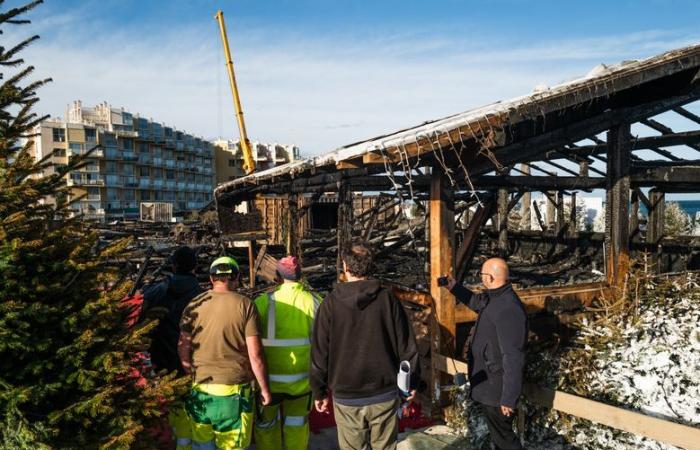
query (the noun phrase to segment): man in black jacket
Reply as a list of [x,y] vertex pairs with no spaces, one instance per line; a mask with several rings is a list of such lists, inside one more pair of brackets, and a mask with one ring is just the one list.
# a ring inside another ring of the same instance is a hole
[[145,287],[143,291],[144,299],[143,309],[146,314],[155,312],[156,308],[162,311],[162,316],[157,326],[151,334],[152,342],[149,350],[152,362],[156,370],[166,369],[168,372],[177,371],[179,375],[184,375],[177,349],[180,332],[179,323],[185,308],[193,298],[203,292],[194,273],[196,266],[196,254],[190,247],[181,246],[171,256],[173,271],[172,275],[158,282]]
[[366,279],[371,274],[372,256],[368,248],[362,245],[355,245],[341,256],[347,282],[337,284],[321,305],[313,326],[310,381],[316,409],[320,412],[329,411],[328,392],[333,391],[335,418],[337,423],[340,448],[344,450],[395,449],[398,431],[397,410],[399,406],[399,394],[397,386],[397,374],[401,361],[408,361],[412,369],[412,389],[419,378],[418,352],[413,331],[403,308],[390,291],[381,287],[379,281]]
[[486,416],[492,442],[497,449],[522,449],[520,443],[512,428],[517,400],[521,392],[528,329],[526,312],[520,300],[509,282],[507,264],[502,258],[490,258],[482,266],[480,274],[485,290],[477,294],[450,279],[448,287],[458,300],[479,314],[471,335],[467,356],[472,399],[481,404]]

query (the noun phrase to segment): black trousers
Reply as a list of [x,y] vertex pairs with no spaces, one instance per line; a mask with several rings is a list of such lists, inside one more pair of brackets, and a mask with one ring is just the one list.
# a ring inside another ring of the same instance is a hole
[[513,430],[513,425],[515,414],[508,417],[502,414],[500,408],[483,404],[480,404],[485,414],[490,435],[491,441],[497,450],[522,450],[522,447],[516,434]]

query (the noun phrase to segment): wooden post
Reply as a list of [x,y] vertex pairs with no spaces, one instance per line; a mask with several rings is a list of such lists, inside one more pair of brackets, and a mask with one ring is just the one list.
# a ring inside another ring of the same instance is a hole
[[664,233],[665,201],[665,194],[657,189],[651,189],[649,192],[649,200],[650,206],[648,214],[648,218],[646,238],[646,243],[654,246],[651,256],[652,268],[655,273],[662,273],[661,260],[661,243]]
[[349,187],[348,183],[341,181],[338,190],[338,216],[337,239],[337,279],[341,282],[342,268],[342,262],[341,257],[344,250],[350,245],[352,240],[353,210],[353,201],[352,192]]
[[631,242],[635,242],[639,241],[640,228],[639,227],[639,196],[637,190],[633,190],[631,193],[631,206],[632,208],[630,218],[630,238]]
[[287,216],[286,221],[287,233],[285,245],[287,254],[297,256],[299,259],[302,256],[299,251],[298,244],[299,246],[298,233],[299,223],[298,212],[298,198],[296,194],[290,194],[288,199]]
[[607,279],[610,284],[621,288],[624,284],[629,270],[629,210],[630,188],[630,123],[617,125],[608,132],[606,211],[606,257]]
[[569,229],[569,234],[572,236],[576,236],[579,230],[578,229],[577,203],[577,196],[576,192],[572,192],[571,195],[570,211],[570,215],[569,222],[570,222]]
[[[445,182],[444,176],[438,168],[433,168],[431,177],[429,211],[430,261],[430,292],[434,302],[434,318],[431,322],[431,354],[453,357],[454,353],[456,328],[455,321],[455,300],[452,294],[445,288],[437,285],[437,278],[444,275],[454,276],[454,204],[452,188]],[[441,386],[450,380],[438,370],[432,369],[431,374],[431,398],[433,417],[437,414],[446,399],[442,394]]]
[[545,210],[546,214],[546,218],[547,229],[550,230],[555,229],[556,225],[555,210],[556,212],[556,205],[553,201],[556,197],[556,192],[549,192],[548,195],[545,195],[545,202],[546,208]]
[[[530,191],[528,191],[522,196],[521,219],[520,228],[523,230],[531,230],[531,212],[532,196]],[[523,163],[520,169],[523,175],[529,175],[531,172],[530,165]]]
[[556,230],[557,234],[561,234],[564,227],[565,222],[564,205],[564,197],[562,191],[558,191],[556,198],[557,203],[556,204]]
[[498,232],[498,250],[499,256],[506,258],[508,253],[508,216],[509,194],[508,190],[505,188],[499,188],[498,191],[496,225]]
[[254,250],[254,246],[255,240],[249,240],[248,245],[249,279],[249,284],[251,289],[255,287],[255,263]]

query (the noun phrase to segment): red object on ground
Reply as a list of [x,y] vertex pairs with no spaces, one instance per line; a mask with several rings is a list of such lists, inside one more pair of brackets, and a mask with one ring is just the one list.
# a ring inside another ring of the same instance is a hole
[[[399,431],[402,432],[407,428],[412,429],[424,428],[432,425],[432,421],[422,413],[422,406],[417,403],[413,402],[404,408],[402,416],[399,420]],[[333,412],[332,403],[332,395],[329,395],[329,402],[331,406],[329,413],[319,413],[313,405],[309,417],[310,431],[314,433],[319,433],[321,429],[336,427],[336,424]]]
[[402,432],[407,428],[414,429],[424,428],[432,425],[432,421],[429,418],[422,414],[422,406],[417,403],[413,402],[404,408],[403,414],[399,421],[399,431]]
[[319,413],[315,408],[315,406],[312,401],[312,409],[309,415],[309,421],[310,431],[316,434],[320,432],[321,429],[328,428],[332,428],[336,426],[334,415],[333,408],[332,394],[329,394],[329,412],[325,413]]

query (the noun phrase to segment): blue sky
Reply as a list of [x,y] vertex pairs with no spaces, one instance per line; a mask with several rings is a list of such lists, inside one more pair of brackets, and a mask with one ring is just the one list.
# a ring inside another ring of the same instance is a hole
[[[420,1],[321,1],[49,0],[32,13],[33,25],[8,30],[4,39],[13,40],[35,31],[43,37],[23,55],[37,67],[37,76],[51,76],[55,81],[40,92],[42,112],[62,117],[66,104],[77,98],[87,105],[104,101],[207,138],[222,137],[238,138],[214,13],[218,8],[224,9],[250,139],[296,144],[309,156],[349,143],[500,100],[527,94],[538,84],[552,85],[586,74],[594,65],[648,57],[671,49],[700,42],[700,0],[545,1],[498,0],[474,2],[448,0]],[[690,125],[670,115],[668,124],[685,130]]]

